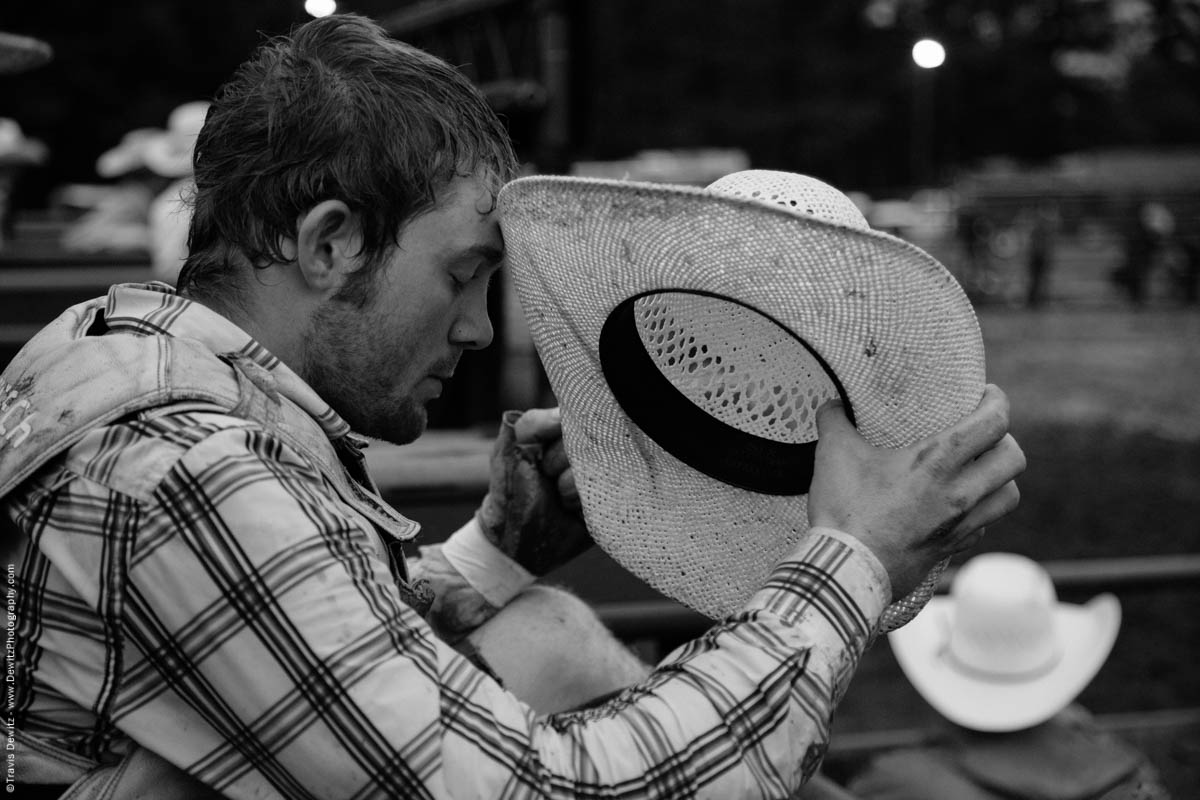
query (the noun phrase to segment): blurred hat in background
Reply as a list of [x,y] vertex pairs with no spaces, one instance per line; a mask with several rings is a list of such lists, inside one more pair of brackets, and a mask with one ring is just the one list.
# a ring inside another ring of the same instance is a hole
[[31,37],[0,31],[0,75],[20,73],[45,64],[53,58],[53,51],[48,43]]
[[165,177],[176,178],[189,175],[193,170],[192,159],[196,140],[204,124],[210,103],[206,101],[194,101],[178,106],[169,114],[166,132],[146,143],[145,158],[146,166],[157,174]]
[[141,169],[147,169],[146,152],[150,141],[165,136],[165,131],[160,128],[137,128],[126,133],[117,146],[106,151],[98,158],[95,169],[99,176],[106,179],[119,177]]
[[27,166],[39,164],[45,160],[48,151],[46,145],[39,140],[26,137],[18,123],[10,118],[0,117],[0,167],[11,166]]
[[888,634],[889,642],[906,677],[929,704],[950,721],[974,731],[1001,732],[1021,730],[1043,723],[1065,708],[1085,688],[1105,662],[1115,642],[1122,615],[1117,597],[1104,593],[1081,605],[1059,602],[1049,574],[1037,561],[1012,553],[986,553],[969,560],[954,577],[949,597],[936,597],[905,627]]

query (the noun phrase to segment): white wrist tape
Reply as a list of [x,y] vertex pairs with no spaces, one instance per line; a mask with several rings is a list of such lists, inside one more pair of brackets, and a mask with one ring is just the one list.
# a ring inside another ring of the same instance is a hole
[[483,533],[476,519],[472,519],[448,538],[442,545],[442,554],[470,585],[492,605],[501,609],[515,596],[536,581],[536,577],[497,548]]

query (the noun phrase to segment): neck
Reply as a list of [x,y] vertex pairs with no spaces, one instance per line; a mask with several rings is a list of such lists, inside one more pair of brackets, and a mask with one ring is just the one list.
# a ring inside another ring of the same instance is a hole
[[300,376],[304,379],[304,341],[311,327],[311,320],[320,300],[304,290],[292,280],[286,265],[273,265],[265,268],[256,268],[248,275],[244,273],[238,286],[220,295],[185,291],[180,293],[192,301],[201,303],[228,319],[243,330]]

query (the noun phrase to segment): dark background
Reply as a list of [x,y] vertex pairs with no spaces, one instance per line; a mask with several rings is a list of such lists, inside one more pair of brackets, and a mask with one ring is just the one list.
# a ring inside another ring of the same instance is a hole
[[[569,23],[569,141],[563,159],[620,159],[644,148],[735,147],[745,150],[755,166],[814,173],[842,187],[875,191],[948,179],[957,168],[997,155],[1033,163],[1064,152],[1111,146],[1172,147],[1200,144],[1200,5],[1194,0],[821,0],[577,0],[559,4]],[[0,77],[0,116],[10,116],[51,147],[52,161],[22,178],[16,203],[21,207],[41,207],[57,183],[95,181],[94,159],[132,127],[163,125],[170,109],[183,102],[209,96],[258,42],[308,19],[300,0],[148,0],[105,3],[7,0],[0,14],[0,29],[42,37],[56,48],[54,63],[26,74]],[[914,40],[936,35],[949,51],[945,66],[918,74],[908,53]],[[409,38],[470,70],[489,55],[415,33]],[[382,19],[427,4],[393,0],[343,0],[338,7]],[[512,111],[513,132],[526,154],[536,149],[537,128],[525,113]],[[914,145],[928,150],[928,174],[915,174]],[[1067,62],[1088,64],[1086,74],[1060,67]],[[533,57],[529,46],[515,57]]]
[[[918,186],[960,187],[964,174],[984,164],[1009,163],[1002,180],[973,189],[993,218],[985,284],[971,284],[962,245],[949,229],[919,240],[972,291],[988,349],[988,376],[1011,396],[1013,429],[1030,459],[1019,511],[990,529],[981,549],[1021,552],[1041,560],[1193,559],[1200,544],[1200,304],[1175,289],[1188,239],[1200,223],[1200,0],[572,0],[512,2],[494,30],[477,20],[404,28],[405,13],[457,6],[496,6],[484,0],[404,3],[393,0],[344,0],[340,9],[361,11],[461,67],[481,84],[494,81],[505,58],[512,76],[541,78],[535,15],[553,8],[562,10],[567,60],[559,106],[513,91],[498,96],[522,155],[543,171],[564,171],[575,160],[626,159],[645,149],[718,147],[743,149],[754,167],[800,171],[878,197],[909,197]],[[210,95],[257,43],[308,19],[299,0],[171,0],[113,3],[2,0],[0,30],[40,36],[57,50],[52,64],[22,75],[0,77],[0,110],[50,146],[51,161],[22,175],[17,201],[31,220],[64,182],[96,182],[95,158],[133,127],[162,125],[175,105]],[[1126,619],[1114,654],[1081,700],[1099,714],[1191,711],[1187,726],[1166,726],[1142,742],[1182,799],[1200,783],[1200,685],[1194,670],[1200,655],[1200,589],[1193,571],[1181,579],[1134,586],[1116,580]],[[445,426],[404,449],[370,448],[374,472],[398,507],[425,524],[425,542],[446,534],[473,511],[484,488],[498,374],[514,363],[500,343],[465,363],[433,420]],[[13,247],[9,273],[0,268],[0,328],[20,322],[33,331],[68,304],[101,291],[78,276],[105,263],[22,261]],[[926,724],[932,718],[880,643],[870,651],[837,718],[843,731],[868,731]],[[1162,200],[1175,212],[1175,238],[1153,261],[1147,299],[1134,305],[1111,278],[1129,260],[1123,231],[1137,194]],[[1036,309],[1025,303],[1028,210],[1050,197],[1061,212],[1046,302]],[[561,577],[589,599],[603,604],[657,597],[595,550]],[[1127,154],[1100,160],[1089,185],[1074,183],[1053,170],[1059,155],[1102,152]],[[947,63],[933,73],[914,69],[908,49],[920,35],[938,36],[948,49]],[[14,290],[16,269],[46,279],[42,291]],[[1081,602],[1109,585],[1112,575],[1063,594]],[[508,53],[488,45],[495,31],[514,48]],[[70,272],[55,291],[49,277]],[[488,430],[464,437],[467,423]]]

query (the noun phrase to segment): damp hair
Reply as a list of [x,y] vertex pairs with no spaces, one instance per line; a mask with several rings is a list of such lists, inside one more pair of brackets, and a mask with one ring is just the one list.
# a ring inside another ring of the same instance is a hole
[[257,267],[291,260],[283,248],[303,213],[325,199],[340,199],[357,215],[361,229],[364,278],[369,278],[395,244],[405,222],[434,207],[439,190],[459,175],[482,175],[494,194],[516,173],[516,160],[507,131],[478,89],[457,69],[437,57],[392,38],[375,22],[350,13],[316,19],[262,45],[218,91],[196,143],[188,256],[178,281],[181,291],[196,297],[235,299],[245,263]]

